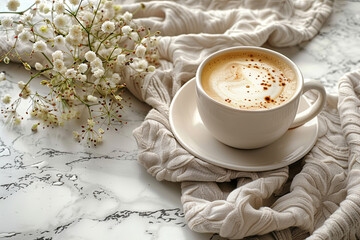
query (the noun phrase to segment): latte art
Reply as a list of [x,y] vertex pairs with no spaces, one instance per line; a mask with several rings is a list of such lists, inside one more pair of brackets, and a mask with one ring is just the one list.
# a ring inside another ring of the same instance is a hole
[[275,107],[290,99],[295,93],[297,85],[295,75],[291,68],[279,60],[273,57],[261,54],[253,53],[231,53],[215,58],[204,67],[202,74],[202,84],[204,89],[210,97],[221,103],[237,108],[253,110],[256,109],[266,109]]

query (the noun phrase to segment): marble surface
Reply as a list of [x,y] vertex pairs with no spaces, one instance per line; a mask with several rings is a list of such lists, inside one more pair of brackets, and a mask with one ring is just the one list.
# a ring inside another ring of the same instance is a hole
[[[72,123],[62,128],[41,130],[36,133],[30,131],[33,120],[25,121],[14,129],[10,129],[0,120],[0,238],[15,240],[56,239],[125,239],[158,240],[171,238],[176,240],[187,239],[202,240],[209,239],[221,239],[218,235],[194,233],[188,228],[185,221],[180,200],[180,184],[165,182],[159,182],[149,175],[137,161],[137,146],[131,132],[140,125],[150,108],[145,104],[138,101],[129,94],[130,101],[123,113],[123,120],[129,122],[116,132],[112,131],[106,133],[105,142],[95,148],[88,148],[72,140],[72,131],[77,122]],[[360,0],[337,0],[334,5],[334,11],[319,34],[311,41],[289,48],[275,48],[295,61],[299,66],[305,78],[320,80],[325,86],[329,94],[337,94],[337,80],[345,74],[360,67]],[[15,95],[17,91],[17,81],[28,79],[28,74],[21,65],[13,64],[8,65],[0,64],[0,71],[6,71],[7,81],[0,83],[0,97],[7,93]]]

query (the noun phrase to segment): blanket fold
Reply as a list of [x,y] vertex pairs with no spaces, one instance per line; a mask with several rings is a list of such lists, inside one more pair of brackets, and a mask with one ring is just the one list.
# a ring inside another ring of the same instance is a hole
[[[336,97],[329,97],[324,111],[319,115],[320,135],[317,144],[305,158],[300,172],[289,178],[289,167],[263,173],[242,173],[213,166],[191,155],[178,144],[172,134],[167,119],[169,112],[152,110],[145,119],[144,124],[133,132],[139,144],[139,161],[156,179],[182,182],[182,200],[186,219],[190,228],[199,232],[217,232],[220,236],[235,239],[241,239],[247,236],[262,235],[258,238],[295,239],[303,239],[311,233],[310,239],[354,239],[358,230],[355,223],[359,216],[358,211],[341,206],[348,195],[348,163],[353,164],[349,157],[349,147],[342,128],[341,114],[338,110]],[[173,6],[163,14],[166,24],[160,25],[155,24],[165,35],[160,40],[161,57],[173,63],[172,77],[173,87],[169,92],[172,98],[182,83],[194,77],[198,65],[208,54],[226,47],[241,45],[252,45],[259,46],[266,42],[275,46],[291,46],[314,37],[330,13],[331,1],[275,1],[271,6],[242,0],[236,11],[228,12],[222,8],[212,9],[209,15],[198,13],[210,8],[200,7],[191,15],[197,15],[204,22],[204,15],[213,20],[213,27],[210,31],[205,23],[202,32],[198,32],[198,21],[190,31],[188,24],[180,30],[175,26],[168,28],[174,20],[167,21],[168,15],[175,14]],[[283,191],[290,184],[290,191],[277,198],[276,193]],[[223,19],[222,27],[228,29],[224,31],[217,30],[219,18]],[[348,103],[343,103],[341,96],[338,106],[346,105],[350,110],[355,108]],[[350,75],[356,79],[355,72],[341,80],[343,83]],[[359,138],[350,134],[355,140],[349,140],[355,143]],[[241,17],[233,22],[235,14]],[[351,201],[354,209],[358,203]],[[358,99],[357,95],[352,94],[352,99]],[[220,182],[227,182],[225,188]],[[351,126],[352,131],[356,131],[355,127]],[[192,13],[185,11],[184,15]],[[351,85],[350,89],[357,88]]]

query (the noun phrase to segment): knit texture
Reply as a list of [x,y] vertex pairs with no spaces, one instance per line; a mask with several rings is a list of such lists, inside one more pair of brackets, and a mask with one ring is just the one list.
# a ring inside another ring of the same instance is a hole
[[[316,35],[331,11],[332,1],[232,1],[228,2],[208,1],[199,3],[195,1],[177,2],[149,2],[140,20],[154,29],[159,29],[162,33],[159,43],[162,62],[162,67],[139,84],[132,84],[132,91],[154,108],[150,111],[142,125],[133,132],[139,147],[139,162],[158,180],[181,182],[183,207],[188,225],[193,231],[215,233],[225,238],[240,239],[247,237],[257,239],[346,239],[357,239],[359,232],[360,205],[358,167],[360,137],[359,136],[359,72],[352,72],[340,79],[339,96],[329,96],[323,112],[318,116],[320,128],[318,141],[310,153],[302,160],[288,167],[266,172],[239,172],[215,166],[195,157],[188,152],[176,141],[169,124],[169,107],[172,98],[182,85],[194,77],[197,67],[204,58],[215,51],[228,47],[246,45],[260,46],[265,43],[279,47],[292,46],[311,39]],[[310,93],[309,98],[315,99]]]

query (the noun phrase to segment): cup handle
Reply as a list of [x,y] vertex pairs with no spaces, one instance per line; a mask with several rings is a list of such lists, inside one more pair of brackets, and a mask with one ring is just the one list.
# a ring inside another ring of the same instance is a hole
[[326,101],[326,91],[322,84],[320,82],[316,81],[310,81],[305,83],[304,82],[303,92],[302,94],[312,89],[313,89],[319,92],[318,97],[315,102],[311,107],[304,111],[296,115],[296,116],[293,122],[290,127],[290,128],[294,128],[302,125],[313,118],[318,115],[324,106]]

